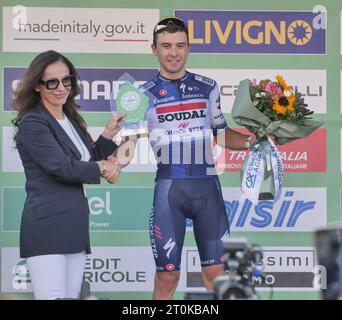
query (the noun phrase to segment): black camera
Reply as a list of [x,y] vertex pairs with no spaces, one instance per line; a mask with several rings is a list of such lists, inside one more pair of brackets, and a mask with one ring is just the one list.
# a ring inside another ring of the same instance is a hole
[[262,277],[262,272],[255,267],[262,264],[261,261],[263,257],[262,250],[259,246],[255,245],[249,246],[245,238],[239,239],[228,239],[223,241],[224,249],[226,253],[223,261],[226,274],[218,277],[214,281],[214,292],[217,300],[248,299],[256,299],[256,294],[253,281],[253,277]]
[[315,246],[316,248],[319,266],[317,266],[316,280],[316,284],[321,290],[321,298],[325,300],[338,300],[342,299],[342,227],[332,227],[316,230],[314,234],[315,238]]

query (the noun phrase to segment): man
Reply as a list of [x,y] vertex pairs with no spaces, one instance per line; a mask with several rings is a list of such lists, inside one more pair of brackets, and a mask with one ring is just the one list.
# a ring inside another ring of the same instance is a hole
[[187,72],[185,66],[189,51],[188,30],[186,24],[176,17],[169,17],[160,21],[154,29],[152,49],[153,53],[159,60],[160,72],[157,76],[144,84],[141,89],[150,96],[150,105],[145,115],[150,131],[149,139],[158,162],[154,198],[149,224],[151,244],[156,265],[156,269],[153,299],[171,299],[176,289],[180,274],[181,254],[184,238],[187,218],[192,219],[194,234],[201,261],[203,281],[208,290],[212,290],[212,283],[215,278],[223,273],[222,260],[224,253],[221,239],[229,233],[229,224],[218,178],[216,174],[211,147],[211,134],[213,134],[218,144],[224,147],[241,150],[256,142],[255,136],[246,136],[228,128],[220,107],[219,89],[215,81],[206,77]]

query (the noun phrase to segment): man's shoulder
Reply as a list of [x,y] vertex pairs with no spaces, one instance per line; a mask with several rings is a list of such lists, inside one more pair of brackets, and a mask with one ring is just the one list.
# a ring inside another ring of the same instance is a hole
[[190,78],[191,80],[199,82],[211,86],[209,87],[214,87],[216,85],[216,81],[213,79],[209,78],[209,77],[194,73],[190,72],[189,71]]
[[153,79],[148,80],[142,84],[139,88],[143,91],[146,91],[151,89],[157,85],[157,81],[158,79],[156,76],[152,78]]

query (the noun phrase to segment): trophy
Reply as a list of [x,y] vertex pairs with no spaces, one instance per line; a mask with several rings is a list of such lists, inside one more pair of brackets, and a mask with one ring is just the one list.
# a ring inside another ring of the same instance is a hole
[[[135,136],[137,135],[144,136],[148,134],[148,128],[147,121],[144,120],[144,115],[149,103],[149,97],[133,86],[133,82],[131,76],[129,80],[130,81],[126,81],[120,86],[115,99],[112,93],[111,100],[111,112],[122,112],[126,113],[126,117],[123,120],[123,126],[120,132],[123,137],[128,136]],[[125,78],[127,79],[127,74]]]

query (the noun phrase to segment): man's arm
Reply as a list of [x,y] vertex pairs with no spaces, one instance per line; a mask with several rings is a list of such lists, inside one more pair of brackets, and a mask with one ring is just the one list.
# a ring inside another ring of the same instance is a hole
[[249,146],[255,144],[257,141],[255,135],[245,135],[238,132],[232,129],[228,128],[227,129],[221,132],[219,132],[215,138],[216,143],[222,147],[231,149],[236,150],[243,150],[248,149]]

